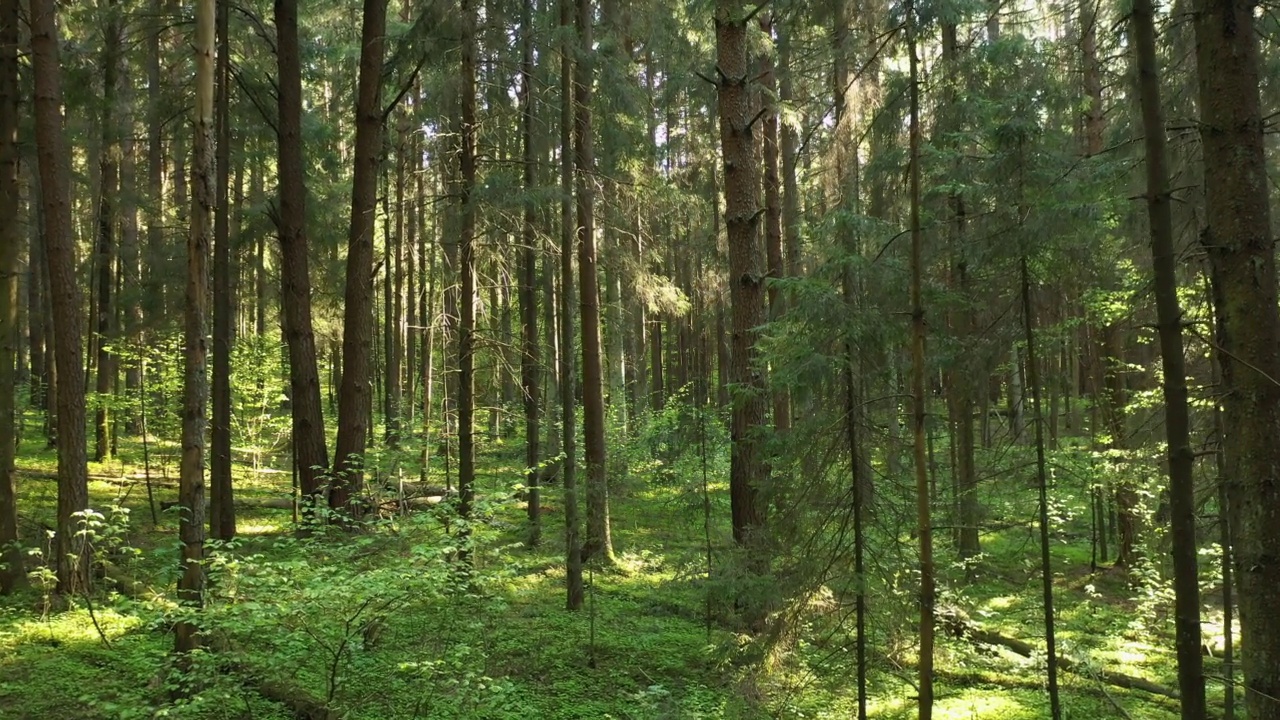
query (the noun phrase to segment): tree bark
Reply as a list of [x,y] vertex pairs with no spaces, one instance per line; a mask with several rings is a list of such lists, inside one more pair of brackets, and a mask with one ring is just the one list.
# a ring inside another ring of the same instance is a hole
[[[20,104],[18,84],[19,0],[0,0],[0,217],[10,219],[0,224],[0,564],[0,595],[7,595],[25,583],[23,554],[17,544],[19,539],[16,490],[15,445],[16,344],[18,336],[20,225],[17,221],[19,205],[18,164],[18,109]],[[39,315],[41,309],[37,306],[30,309],[33,318]],[[31,272],[34,279],[38,270],[32,261]]]
[[[1050,549],[1050,535],[1048,509],[1048,482],[1041,397],[1041,388],[1037,365],[1034,329],[1034,313],[1031,298],[1031,285],[1026,256],[1022,255],[1019,264],[1024,336],[1027,349],[1027,363],[1032,403],[1032,419],[1035,423],[1035,432],[1038,502],[1038,516],[1042,589],[1042,608],[1046,640],[1048,689],[1052,720],[1060,720],[1062,716],[1058,679],[1059,661],[1056,649],[1056,632],[1054,608],[1053,573]],[[1019,182],[1021,187],[1021,158],[1019,168]],[[1024,218],[1025,212],[1018,215]]]
[[926,463],[926,443],[925,344],[926,324],[922,293],[924,268],[922,256],[923,236],[920,217],[921,196],[919,86],[915,8],[913,0],[908,0],[906,26],[910,75],[909,145],[910,223],[911,244],[910,257],[910,291],[912,311],[912,373],[914,464],[921,586],[920,590],[918,720],[931,720],[933,707],[934,624],[935,588],[930,497]]
[[381,80],[385,40],[387,0],[364,0],[356,107],[356,130],[344,308],[342,380],[338,401],[338,427],[335,469],[329,492],[330,508],[356,517],[361,514],[355,501],[361,490],[372,402],[373,282],[373,248],[379,159],[382,142]]
[[601,353],[600,310],[594,206],[595,163],[594,158],[591,109],[595,51],[592,44],[593,6],[591,0],[578,0],[576,20],[579,48],[574,71],[574,131],[577,223],[575,243],[577,248],[582,355],[582,380],[584,443],[584,460],[586,468],[588,510],[586,539],[582,550],[583,562],[596,559],[608,564],[614,563],[609,516],[605,435],[604,382]]
[[216,146],[213,291],[213,369],[211,402],[212,410],[210,473],[210,507],[209,530],[212,537],[219,540],[228,540],[235,536],[236,527],[232,480],[231,427],[231,355],[234,338],[234,298],[232,294],[229,201],[231,134],[229,109],[230,95],[230,49],[228,33],[230,5],[224,1],[217,8],[216,31],[218,46],[216,73]]
[[[472,0],[460,0],[460,15],[462,22],[462,49],[460,61],[460,98],[457,133],[459,140],[458,156],[459,184],[457,195],[461,213],[458,246],[458,268],[461,288],[458,338],[459,377],[457,394],[459,453],[459,494],[458,513],[464,521],[469,520],[474,498],[475,463],[474,422],[475,380],[474,375],[475,347],[476,268],[474,243],[475,229],[476,136],[475,13]],[[464,530],[462,543],[466,543],[470,537],[469,531]]]
[[[216,0],[199,0],[196,6],[195,47],[195,91],[192,172],[193,188],[187,254],[187,278],[185,304],[183,420],[179,497],[180,509],[179,534],[182,547],[182,573],[178,582],[178,598],[184,605],[197,608],[202,605],[204,589],[205,497],[204,479],[206,416],[209,387],[207,373],[207,326],[209,295],[209,258],[212,235],[211,221],[216,201],[214,191],[214,68]],[[190,653],[200,645],[197,625],[184,620],[175,624],[175,650],[181,654]]]
[[740,545],[756,545],[764,539],[758,536],[765,523],[759,488],[767,475],[760,432],[766,421],[765,382],[757,362],[758,329],[765,321],[763,250],[758,230],[759,218],[758,207],[759,181],[754,154],[754,128],[751,112],[751,68],[748,61],[747,21],[742,15],[741,4],[729,0],[717,2],[715,22],[717,52],[719,129],[723,153],[725,212],[728,239],[730,300],[732,307],[730,364],[728,383],[739,388],[732,401],[730,494],[733,538]]
[[154,0],[148,7],[157,19],[157,27],[148,28],[146,43],[147,109],[146,211],[145,215],[146,253],[143,303],[148,313],[157,316],[165,316],[166,304],[165,262],[161,259],[167,257],[163,244],[164,210],[165,205],[164,186],[163,102],[161,91],[160,52],[160,39],[163,31],[159,25],[159,18],[163,17],[162,0]]
[[30,4],[31,52],[35,91],[34,106],[35,128],[45,229],[45,246],[55,342],[53,350],[56,364],[58,476],[57,533],[54,551],[58,594],[76,593],[87,589],[90,548],[77,534],[76,514],[88,507],[87,466],[85,439],[84,368],[82,364],[81,301],[72,228],[69,179],[63,163],[66,153],[63,125],[59,43],[54,0],[32,0]]
[[1165,132],[1156,46],[1155,11],[1153,0],[1134,0],[1131,16],[1138,66],[1138,87],[1143,119],[1147,186],[1146,191],[1162,368],[1165,421],[1175,599],[1175,631],[1182,720],[1200,720],[1206,713],[1205,686],[1201,646],[1194,457],[1190,439],[1190,425],[1178,287]]
[[571,142],[573,127],[573,68],[574,46],[570,29],[573,23],[575,0],[559,0],[560,22],[562,34],[561,54],[560,181],[561,185],[560,230],[560,355],[561,425],[564,459],[561,468],[564,496],[565,521],[567,610],[577,610],[582,608],[584,593],[577,480],[576,437],[576,402],[575,397],[576,371],[574,359],[574,306],[575,284],[573,272],[574,241],[573,188],[573,161]]
[[1225,392],[1223,410],[1231,422],[1223,445],[1231,472],[1228,487],[1231,529],[1234,535],[1234,575],[1238,584],[1245,714],[1252,720],[1275,720],[1280,714],[1280,613],[1275,612],[1275,588],[1280,587],[1280,448],[1274,433],[1280,425],[1280,355],[1280,315],[1277,311],[1276,262],[1271,224],[1263,121],[1259,98],[1260,62],[1253,4],[1244,0],[1198,0],[1195,4],[1196,51],[1204,165],[1207,228],[1200,238],[1209,258],[1216,299]]
[[[779,169],[780,143],[779,128],[780,124],[779,109],[775,98],[777,82],[771,53],[764,52],[760,60],[764,103],[763,134],[765,217],[765,240],[768,278],[767,297],[770,318],[777,319],[784,311],[784,303],[776,282],[787,275],[784,253],[782,191]],[[781,434],[788,432],[791,426],[790,392],[785,388],[774,388],[772,399],[774,428]],[[767,37],[773,38],[773,22],[772,15],[766,11],[760,15],[760,27]]]
[[521,230],[521,240],[519,298],[522,342],[521,365],[521,386],[525,420],[525,452],[529,546],[537,546],[541,538],[539,443],[540,437],[540,352],[537,322],[537,240],[536,235],[537,205],[533,198],[536,187],[536,157],[534,143],[536,112],[534,97],[534,49],[533,0],[522,0],[520,31],[522,56],[520,88],[523,184],[526,195]]
[[119,146],[116,110],[120,71],[120,22],[116,3],[112,0],[104,6],[104,45],[101,58],[103,74],[103,92],[101,110],[101,146],[99,150],[99,185],[97,218],[96,275],[96,316],[94,320],[96,359],[95,389],[97,405],[95,412],[95,461],[101,462],[110,457],[111,417],[109,406],[115,372],[113,367],[114,359],[110,349],[113,342],[115,311],[113,303],[113,291],[115,283],[116,235],[115,203],[118,195]]
[[[301,70],[298,36],[297,0],[275,0],[274,9],[278,48],[278,157],[279,175],[284,181],[279,184],[279,233],[281,248],[281,305],[289,358],[293,452],[305,509],[320,503],[323,477],[329,470],[312,316],[308,240],[306,229],[306,189],[301,134]],[[259,248],[259,324],[265,325],[265,274]]]
[[[29,205],[28,209],[29,239],[28,264],[30,275],[27,287],[29,361],[30,365],[30,403],[32,407],[44,411],[47,417],[53,411],[49,399],[48,355],[50,355],[45,321],[46,311],[46,269],[42,239],[43,229],[39,209],[39,190],[34,168],[27,164]],[[21,92],[15,87],[14,93]]]

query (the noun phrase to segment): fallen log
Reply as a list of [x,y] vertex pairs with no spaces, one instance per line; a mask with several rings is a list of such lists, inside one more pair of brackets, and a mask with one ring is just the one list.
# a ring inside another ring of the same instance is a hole
[[402,489],[406,496],[442,496],[453,494],[455,491],[445,487],[432,485],[418,481],[406,481],[399,483],[393,481],[385,484],[384,489],[390,492],[398,492]]
[[341,714],[306,689],[282,679],[269,679],[262,676],[242,660],[234,658],[244,655],[231,639],[220,633],[216,633],[207,637],[206,648],[227,661],[223,667],[237,676],[243,686],[255,692],[263,698],[286,708],[292,720],[340,720]]
[[269,701],[282,705],[290,711],[294,720],[339,720],[340,714],[330,708],[322,701],[312,696],[303,689],[282,683],[261,680],[254,683],[249,683],[249,687],[257,691],[260,696]]
[[108,559],[100,558],[99,563],[102,579],[111,587],[122,596],[135,600],[142,598],[150,594],[147,587],[140,581],[130,575]]
[[[294,505],[294,499],[287,497],[277,497],[261,499],[239,499],[234,502],[237,508],[257,508],[291,510]],[[180,503],[176,501],[159,501],[160,511],[166,511],[180,507]],[[206,496],[204,509],[208,510],[210,506],[210,499]]]
[[[939,612],[939,622],[952,635],[980,645],[990,645],[1003,647],[1018,655],[1029,658],[1037,651],[1031,644],[1024,641],[980,628],[959,611]],[[1180,697],[1175,690],[1142,678],[1099,668],[1096,673],[1090,668],[1086,668],[1069,658],[1059,656],[1057,662],[1060,670],[1088,677],[1096,677],[1105,683],[1126,689],[1138,690],[1176,700]]]

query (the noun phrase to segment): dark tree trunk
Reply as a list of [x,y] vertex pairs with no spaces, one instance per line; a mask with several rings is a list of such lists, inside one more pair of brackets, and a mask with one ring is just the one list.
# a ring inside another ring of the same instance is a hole
[[[800,251],[800,194],[797,181],[796,160],[798,139],[795,128],[789,123],[780,123],[779,151],[781,166],[781,180],[783,188],[782,209],[783,242],[785,276],[795,276],[799,273]],[[778,98],[781,103],[790,104],[794,98],[793,83],[790,65],[791,53],[790,30],[784,22],[777,26],[777,46],[779,73],[778,86]]]
[[216,157],[213,284],[213,368],[211,406],[212,413],[210,467],[210,507],[209,530],[212,538],[229,541],[235,535],[236,525],[232,481],[231,426],[231,353],[234,340],[234,300],[231,281],[231,263],[229,201],[231,138],[229,107],[230,97],[230,49],[228,33],[229,3],[220,1],[217,10],[217,29],[218,49],[216,73]]
[[[135,354],[125,369],[125,395],[136,399],[140,391],[144,359],[136,351],[142,348],[144,313],[141,290],[143,273],[141,249],[139,244],[137,166],[137,143],[131,131],[123,136],[120,171],[121,201],[120,297],[124,308],[122,333],[128,347],[135,349]],[[141,416],[137,409],[129,407],[125,432],[136,436],[142,432]],[[125,127],[135,127],[132,111],[126,111]],[[126,83],[126,103],[132,102],[132,83]]]
[[522,55],[520,88],[523,185],[528,199],[524,203],[521,239],[519,297],[522,345],[521,362],[521,386],[525,420],[525,453],[527,496],[527,513],[529,524],[529,546],[538,546],[541,536],[539,445],[540,435],[540,352],[537,322],[537,240],[536,235],[537,205],[532,198],[536,188],[536,156],[534,144],[534,129],[536,117],[534,94],[534,49],[533,0],[523,0],[520,25]]
[[1252,3],[1242,0],[1198,0],[1195,4],[1197,62],[1206,201],[1207,228],[1201,239],[1209,258],[1214,285],[1225,390],[1223,410],[1230,423],[1224,446],[1230,472],[1228,495],[1240,616],[1245,714],[1252,720],[1275,720],[1280,714],[1280,613],[1275,612],[1275,593],[1280,584],[1280,447],[1274,434],[1280,425],[1280,388],[1273,379],[1280,376],[1280,315],[1277,311],[1276,261],[1269,206],[1269,187],[1259,90],[1261,64]]
[[1190,425],[1182,328],[1182,313],[1177,296],[1176,255],[1167,164],[1166,136],[1161,102],[1153,0],[1134,0],[1131,17],[1137,55],[1138,81],[1145,141],[1148,211],[1165,406],[1166,452],[1169,471],[1169,494],[1175,599],[1175,632],[1182,720],[1198,720],[1206,716],[1205,684],[1201,646],[1194,456],[1190,439]]
[[919,602],[920,606],[918,680],[918,720],[931,720],[933,707],[934,624],[935,586],[930,498],[926,461],[926,444],[925,343],[926,325],[922,289],[924,269],[922,256],[923,236],[920,217],[921,198],[919,80],[916,33],[917,25],[913,0],[908,0],[906,26],[910,75],[909,145],[910,225],[911,242],[910,259],[910,291],[912,311],[912,340],[911,345],[913,413],[914,464],[921,586]]
[[[279,184],[279,232],[281,251],[281,308],[289,359],[293,452],[305,509],[320,502],[322,477],[329,469],[312,317],[308,240],[306,232],[306,192],[301,133],[301,68],[298,41],[297,0],[276,0],[274,7],[278,49],[278,157],[279,177],[285,180]],[[265,333],[265,287],[264,246],[259,244],[257,260],[258,333]]]
[[730,299],[732,308],[729,384],[739,388],[732,401],[730,493],[733,537],[739,545],[758,545],[763,540],[755,535],[764,527],[764,509],[760,499],[760,487],[767,475],[760,431],[766,422],[765,382],[758,365],[756,343],[764,318],[764,253],[760,238],[758,205],[759,181],[754,154],[754,127],[752,121],[750,84],[753,73],[748,60],[748,36],[741,5],[731,0],[719,0],[715,20],[717,53],[719,126],[723,152],[725,212],[728,239]]
[[[475,409],[475,309],[476,303],[475,218],[476,144],[475,25],[476,21],[473,0],[460,0],[463,39],[460,63],[459,111],[457,133],[459,140],[459,181],[458,196],[461,216],[458,246],[460,283],[460,297],[458,337],[459,383],[457,398],[459,451],[458,476],[459,499],[458,512],[464,521],[469,520],[474,499],[475,467],[474,421]],[[469,529],[462,532],[463,554],[468,553]]]
[[604,383],[601,354],[600,313],[594,207],[594,159],[591,108],[594,71],[592,36],[593,13],[591,0],[578,0],[576,22],[579,50],[574,71],[574,129],[577,225],[575,242],[577,247],[582,355],[582,383],[584,438],[584,458],[586,470],[588,509],[586,540],[582,552],[584,562],[596,559],[611,565],[614,561],[609,519],[605,433]]
[[[146,41],[147,101],[147,161],[145,230],[146,234],[146,255],[143,304],[151,317],[163,317],[166,313],[165,290],[167,279],[165,273],[167,263],[161,261],[169,255],[163,246],[164,208],[164,149],[162,133],[165,112],[161,92],[160,53],[160,39],[163,31],[157,22],[157,27],[149,28]],[[158,20],[162,15],[161,0],[154,0],[149,8]]]
[[579,508],[577,492],[576,419],[574,344],[574,305],[575,285],[573,271],[573,159],[571,149],[571,137],[573,130],[573,65],[574,47],[570,30],[573,23],[575,0],[559,0],[560,24],[562,33],[560,90],[561,94],[560,139],[561,174],[560,261],[560,339],[561,425],[564,460],[561,470],[564,491],[567,607],[570,611],[582,608],[584,593]]
[[[403,350],[404,286],[406,206],[405,199],[405,172],[407,144],[404,132],[398,132],[396,150],[394,235],[388,239],[386,255],[388,285],[386,294],[390,300],[384,309],[388,319],[385,327],[386,339],[386,386],[387,400],[385,436],[388,447],[395,448],[399,446],[402,431],[401,420],[403,409]],[[401,111],[398,116],[407,119],[407,112]]]
[[[1050,534],[1048,500],[1048,481],[1039,373],[1036,361],[1036,348],[1034,330],[1034,315],[1031,297],[1031,283],[1025,255],[1020,258],[1020,272],[1024,338],[1027,349],[1028,378],[1032,397],[1032,412],[1035,425],[1035,436],[1038,500],[1038,516],[1042,589],[1042,608],[1046,640],[1047,682],[1052,720],[1062,720],[1058,678],[1059,659],[1056,650],[1056,630],[1054,610],[1053,573],[1050,549]],[[1019,217],[1025,217],[1025,213],[1020,212]],[[1021,159],[1018,170],[1021,175]]]
[[39,209],[39,193],[34,171],[28,164],[27,169],[30,178],[28,215],[29,221],[29,240],[28,263],[30,275],[27,289],[30,377],[30,405],[49,414],[52,407],[49,401],[48,355],[46,317],[46,268],[41,237],[43,232]]
[[[209,259],[212,236],[211,219],[215,209],[214,172],[214,102],[215,0],[201,0],[197,3],[194,42],[196,64],[192,173],[194,182],[187,249],[187,277],[185,302],[184,379],[179,503],[180,507],[179,534],[182,547],[182,573],[178,582],[178,598],[184,605],[201,607],[205,588],[204,555],[205,533],[204,521],[205,507],[204,468],[205,458],[206,408],[209,392],[207,361],[207,320],[209,313]],[[187,621],[175,623],[175,650],[181,654],[193,652],[200,644],[197,624]]]
[[35,129],[45,229],[45,247],[55,341],[53,349],[56,364],[58,476],[57,533],[54,554],[59,594],[77,593],[87,589],[90,549],[77,534],[75,515],[88,506],[87,467],[85,440],[84,368],[82,364],[81,303],[72,228],[69,179],[62,163],[66,155],[62,113],[62,97],[56,7],[54,0],[32,0],[30,4],[31,52],[35,91],[34,106]]
[[119,148],[116,112],[118,90],[121,35],[117,4],[112,0],[104,6],[104,46],[102,54],[103,86],[99,167],[99,185],[96,258],[96,317],[94,321],[96,360],[95,389],[97,400],[94,423],[95,429],[95,461],[102,462],[110,456],[111,420],[108,397],[111,393],[114,377],[112,347],[115,315],[113,296],[115,282],[116,236],[115,204],[118,193]]
[[[0,224],[0,595],[7,595],[25,583],[23,554],[17,544],[19,539],[15,473],[15,396],[17,389],[15,370],[18,336],[20,226],[17,221],[19,206],[18,164],[18,109],[20,105],[18,84],[19,0],[0,0],[0,217],[10,219]],[[30,311],[32,317],[39,316],[40,308],[34,305]],[[30,274],[37,276],[37,269],[32,261]]]
[[[777,85],[771,53],[766,52],[761,55],[761,79],[765,104],[763,122],[765,221],[765,232],[768,275],[770,279],[767,291],[769,313],[772,318],[778,318],[784,309],[783,300],[775,281],[787,275],[784,257],[782,191],[779,169],[780,137],[779,132],[780,120],[778,106],[774,99]],[[790,394],[786,388],[778,388],[773,391],[772,399],[774,428],[780,433],[789,432],[791,425]],[[760,27],[767,37],[772,37],[773,23],[770,13],[766,12],[760,16]]]
[[379,159],[382,148],[381,80],[385,40],[387,0],[364,0],[356,107],[356,131],[346,278],[343,333],[343,381],[339,393],[339,416],[334,476],[330,489],[330,508],[359,516],[356,499],[361,490],[372,403],[371,385],[373,329],[373,243]]

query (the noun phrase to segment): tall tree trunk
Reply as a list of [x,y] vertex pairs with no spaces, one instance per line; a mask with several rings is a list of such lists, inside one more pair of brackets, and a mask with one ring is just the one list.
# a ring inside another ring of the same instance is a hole
[[[52,406],[49,402],[49,395],[47,361],[49,355],[47,343],[47,330],[45,321],[46,293],[46,268],[41,237],[43,232],[39,209],[39,189],[34,170],[28,162],[26,169],[29,177],[28,188],[29,203],[28,208],[29,241],[28,262],[30,275],[27,288],[30,376],[29,398],[31,406],[50,415]],[[15,80],[15,93],[19,92]]]
[[1211,265],[1220,327],[1224,387],[1223,410],[1232,423],[1223,445],[1231,471],[1228,489],[1231,528],[1234,536],[1234,570],[1238,586],[1246,714],[1252,720],[1275,720],[1280,714],[1280,612],[1275,612],[1275,588],[1280,587],[1280,448],[1274,433],[1280,425],[1280,358],[1280,315],[1277,311],[1276,261],[1270,220],[1269,185],[1259,97],[1260,63],[1253,4],[1242,0],[1197,0],[1196,5],[1196,47],[1208,230],[1201,237]]
[[102,52],[103,86],[101,121],[101,146],[99,150],[99,184],[96,259],[96,317],[94,321],[96,360],[95,390],[97,403],[95,414],[95,461],[102,462],[110,456],[111,418],[109,408],[114,376],[112,348],[115,311],[112,297],[115,284],[116,236],[115,204],[118,193],[119,145],[116,107],[118,94],[121,33],[118,6],[110,0],[104,5],[104,47]]
[[[800,258],[800,196],[796,170],[798,138],[795,128],[789,123],[780,123],[779,153],[781,164],[781,179],[783,187],[781,218],[784,242],[784,261],[785,275],[794,276],[798,274]],[[778,81],[778,99],[781,104],[788,105],[794,100],[794,94],[791,67],[791,32],[786,22],[777,25]]]
[[[281,252],[281,309],[289,358],[290,396],[294,463],[299,473],[299,487],[303,496],[304,513],[320,501],[322,478],[329,470],[312,316],[308,240],[306,230],[306,191],[301,132],[302,102],[297,0],[276,0],[274,4],[275,25],[277,29],[278,91],[277,159],[280,177],[289,180],[279,184],[279,232]],[[259,244],[257,260],[258,286],[258,333],[265,332],[265,285],[264,246]]]
[[210,473],[210,535],[217,540],[230,540],[236,533],[235,511],[232,482],[231,428],[231,385],[230,372],[234,330],[233,321],[235,311],[231,280],[232,271],[231,264],[229,201],[231,138],[229,106],[231,89],[230,84],[229,3],[224,1],[217,8],[216,32],[218,41],[216,76],[216,156],[213,289],[213,368],[211,406],[212,411]]
[[[8,595],[25,582],[23,554],[17,544],[19,539],[15,473],[15,400],[17,385],[15,376],[16,348],[18,336],[20,226],[17,221],[19,206],[18,164],[18,109],[20,105],[18,84],[19,0],[0,0],[0,217],[10,219],[0,224],[0,595]],[[30,267],[32,278],[38,274],[33,256]],[[34,305],[29,312],[33,318],[40,314],[40,308]]]
[[147,312],[155,317],[166,316],[165,288],[166,284],[164,259],[168,256],[164,245],[164,148],[162,132],[165,112],[161,93],[160,52],[162,5],[163,0],[153,0],[149,8],[157,19],[157,26],[148,30],[146,42],[147,102],[147,148],[146,209],[145,213],[146,239],[144,290],[143,302]]
[[[1026,256],[1020,257],[1020,272],[1024,338],[1027,348],[1027,364],[1033,402],[1032,408],[1035,431],[1038,501],[1038,515],[1042,588],[1042,606],[1046,639],[1047,677],[1052,720],[1061,720],[1062,715],[1058,681],[1058,656],[1056,650],[1056,633],[1054,609],[1053,575],[1050,551],[1050,534],[1048,508],[1048,485],[1040,385],[1036,359],[1034,329],[1034,315],[1031,300],[1031,288]],[[1020,212],[1019,217],[1025,217],[1025,213]]]
[[404,293],[406,246],[405,228],[406,224],[406,177],[407,128],[405,124],[408,114],[407,109],[397,113],[401,120],[396,138],[395,203],[394,234],[386,249],[390,300],[386,309],[390,321],[386,327],[388,341],[386,362],[387,374],[387,399],[386,438],[388,446],[394,448],[399,446],[402,430],[401,423],[404,389],[403,378],[404,356]]
[[[135,349],[134,357],[129,361],[125,374],[125,396],[137,398],[140,391],[144,359],[136,351],[142,348],[144,317],[142,286],[142,249],[139,244],[137,166],[137,143],[134,136],[135,124],[133,110],[127,110],[124,125],[128,130],[123,138],[120,170],[121,196],[121,304],[126,306],[123,319],[123,338],[126,346]],[[130,406],[125,431],[131,435],[139,435],[142,429],[140,412]],[[132,83],[127,83],[124,90],[128,95],[125,100],[126,108],[132,104]]]
[[537,240],[536,235],[537,205],[533,198],[536,187],[536,156],[534,142],[536,111],[534,103],[534,49],[533,0],[522,0],[520,31],[522,55],[520,88],[523,184],[527,199],[524,203],[521,240],[519,297],[522,345],[521,362],[521,386],[525,420],[525,453],[527,496],[527,513],[529,524],[529,546],[538,546],[541,536],[539,445],[540,435],[540,352],[537,322]]
[[[475,37],[476,11],[471,0],[459,0],[462,23],[462,49],[460,61],[460,100],[457,133],[459,140],[459,186],[457,195],[461,212],[458,248],[461,292],[458,334],[459,382],[457,401],[458,408],[459,488],[458,513],[464,521],[469,520],[474,498],[475,466],[474,422],[475,398],[475,349],[476,267],[474,242],[476,229],[474,192],[476,179],[476,46]],[[470,533],[464,529],[462,543],[466,554]]]
[[1169,472],[1169,493],[1175,600],[1175,635],[1182,720],[1198,720],[1206,716],[1205,685],[1201,653],[1200,604],[1194,470],[1194,454],[1191,446],[1187,387],[1178,288],[1164,121],[1161,103],[1153,0],[1134,0],[1131,17],[1137,57],[1138,81],[1145,141],[1147,181],[1147,200],[1165,405],[1166,453]]
[[[779,134],[780,119],[778,105],[775,99],[777,85],[771,53],[766,52],[761,55],[761,80],[765,105],[763,123],[765,222],[767,269],[770,280],[767,290],[769,313],[774,319],[780,316],[785,306],[775,281],[787,275],[784,256],[782,191],[779,170],[780,139]],[[790,394],[786,388],[778,388],[773,391],[772,399],[774,428],[780,433],[787,433],[791,428]],[[766,11],[760,15],[760,27],[767,37],[773,37],[773,21],[771,15]]]
[[[957,493],[956,514],[958,555],[964,560],[981,554],[975,454],[974,403],[976,368],[973,361],[974,312],[968,267],[968,249],[966,245],[967,213],[964,197],[956,190],[948,194],[948,207],[950,215],[950,243],[952,247],[951,283],[962,305],[951,317],[952,331],[962,347],[949,378],[947,395],[949,407],[955,429],[955,477]],[[959,50],[956,23],[942,25],[942,57],[946,73],[948,101],[953,103],[960,95],[958,66]],[[951,130],[958,130],[958,119],[953,113],[946,116]]]
[[742,6],[732,0],[718,0],[715,17],[718,82],[718,108],[724,172],[725,220],[728,238],[730,299],[732,307],[731,347],[728,383],[739,388],[732,401],[730,494],[733,538],[739,544],[759,547],[764,539],[759,536],[765,522],[759,488],[765,479],[766,469],[760,432],[766,420],[764,379],[758,368],[756,343],[764,317],[764,270],[757,209],[759,185],[754,154],[754,131],[751,112],[751,69],[748,58],[747,20],[742,15]]
[[574,306],[575,284],[573,272],[574,240],[573,191],[573,158],[571,150],[571,137],[573,130],[573,68],[574,46],[570,29],[573,23],[575,0],[559,0],[560,20],[562,35],[561,55],[560,180],[561,185],[560,232],[560,355],[561,425],[564,459],[561,470],[564,491],[567,609],[576,611],[583,606],[583,565],[577,483],[576,434],[576,402],[575,397],[576,371],[574,359]]
[[34,118],[45,229],[45,250],[52,310],[57,391],[58,500],[55,557],[58,593],[76,593],[87,589],[90,548],[78,534],[75,515],[88,506],[83,357],[80,323],[81,302],[72,229],[69,178],[63,164],[66,154],[63,126],[59,43],[54,0],[30,0],[31,52],[35,91]]
[[[195,92],[192,170],[193,190],[188,243],[187,280],[185,303],[184,375],[182,441],[179,499],[180,508],[179,533],[182,546],[183,571],[178,583],[178,597],[186,606],[202,606],[205,583],[204,565],[204,479],[206,412],[209,390],[207,374],[207,325],[209,297],[209,254],[212,237],[211,216],[215,209],[214,180],[214,68],[216,0],[199,0],[196,6],[195,47]],[[188,654],[199,646],[197,625],[186,620],[175,623],[175,651]]]
[[[1080,8],[1081,40],[1084,93],[1088,103],[1084,116],[1085,157],[1094,157],[1103,151],[1105,120],[1102,93],[1102,68],[1097,47],[1097,3],[1092,0],[1082,0]],[[1099,355],[1100,376],[1096,378],[1095,388],[1110,438],[1108,448],[1114,450],[1122,448],[1125,441],[1124,405],[1125,399],[1118,369],[1122,361],[1118,355],[1118,328],[1110,324],[1104,327],[1092,329],[1101,340],[1094,349]],[[1116,564],[1123,567],[1131,565],[1134,559],[1137,528],[1136,511],[1137,499],[1132,488],[1122,485],[1116,488],[1116,503],[1119,508],[1122,528]],[[1103,556],[1106,557],[1104,530]]]
[[910,262],[910,291],[913,323],[911,344],[913,413],[914,463],[921,586],[920,591],[918,710],[918,720],[930,720],[933,711],[934,621],[935,588],[930,497],[926,461],[925,331],[926,327],[922,289],[924,272],[922,254],[923,236],[920,217],[921,191],[921,135],[919,111],[919,78],[916,35],[917,29],[914,0],[908,0],[906,11],[906,30],[909,58],[910,83],[909,138],[910,229],[911,239]]
[[574,130],[577,222],[575,243],[577,247],[582,354],[582,383],[584,440],[588,509],[586,538],[582,552],[584,562],[596,559],[609,564],[614,562],[609,516],[605,438],[604,384],[601,353],[600,310],[594,207],[594,161],[591,107],[594,76],[594,51],[592,43],[593,5],[591,0],[578,0],[576,20],[579,50],[574,70]]
[[330,487],[330,508],[359,516],[356,499],[361,490],[372,400],[371,384],[373,329],[373,250],[379,157],[382,147],[381,79],[385,39],[387,0],[364,0],[356,107],[356,134],[347,263],[343,333],[343,374],[339,397],[339,416],[334,479]]

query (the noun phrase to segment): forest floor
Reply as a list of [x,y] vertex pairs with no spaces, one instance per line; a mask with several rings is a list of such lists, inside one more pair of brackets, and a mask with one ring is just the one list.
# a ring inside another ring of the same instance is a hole
[[[706,538],[720,544],[727,532],[727,487],[713,480],[706,486],[715,523],[705,526],[699,487],[656,481],[641,467],[612,488],[613,539],[619,556],[616,568],[591,573],[585,609],[574,614],[564,610],[563,511],[558,487],[544,492],[544,544],[532,550],[524,546],[524,512],[510,490],[521,477],[518,442],[484,445],[472,577],[458,577],[453,535],[433,508],[390,517],[361,531],[294,538],[290,511],[262,505],[290,495],[290,474],[237,468],[239,536],[229,547],[212,546],[210,608],[200,620],[212,647],[184,677],[171,671],[169,628],[182,611],[172,600],[177,554],[175,509],[151,517],[138,446],[122,447],[121,459],[91,466],[91,501],[104,515],[94,530],[97,546],[114,557],[118,593],[107,580],[63,609],[52,608],[39,576],[25,592],[0,600],[0,716],[3,720],[170,718],[644,718],[845,718],[857,716],[849,606],[835,598],[802,618],[765,656],[750,653],[750,637],[734,630],[731,614],[707,601]],[[1110,687],[1098,678],[1103,669],[1173,686],[1176,672],[1166,618],[1167,598],[1142,596],[1118,570],[1091,572],[1089,529],[1070,508],[1061,509],[1053,550],[1060,653],[1080,666],[1061,678],[1066,717],[1176,718],[1176,702],[1152,693]],[[1044,646],[1036,527],[1026,522],[984,534],[984,555],[976,569],[942,563],[942,604],[959,609],[985,630]],[[935,716],[941,720],[1014,720],[1048,717],[1043,661],[943,635],[938,649]],[[877,612],[874,593],[869,624],[869,710],[872,718],[915,717],[912,606],[900,599]],[[42,542],[55,508],[54,456],[32,432],[19,453],[20,514],[27,544]],[[154,443],[150,447],[156,502],[176,500],[176,448]],[[993,503],[1025,518],[1032,495],[1021,486]],[[179,676],[192,684],[188,700],[174,702]],[[1221,685],[1210,683],[1210,698],[1220,699]],[[1210,659],[1207,672],[1220,674],[1219,663]]]

